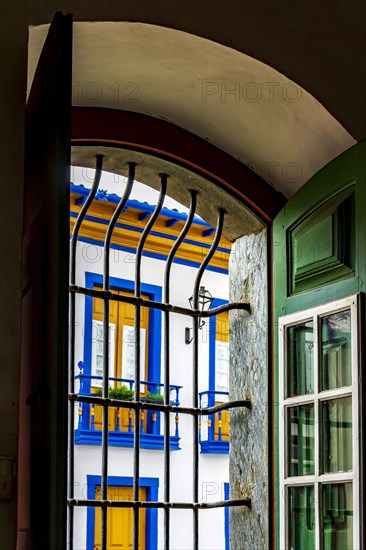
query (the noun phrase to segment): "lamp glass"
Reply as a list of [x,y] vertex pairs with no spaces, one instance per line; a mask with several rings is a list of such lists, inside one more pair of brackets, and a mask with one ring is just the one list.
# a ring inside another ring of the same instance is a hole
[[[198,299],[198,304],[199,310],[203,311],[207,311],[210,308],[213,298],[210,292],[203,286],[201,286],[199,290]],[[189,299],[190,306],[193,310],[193,294]]]

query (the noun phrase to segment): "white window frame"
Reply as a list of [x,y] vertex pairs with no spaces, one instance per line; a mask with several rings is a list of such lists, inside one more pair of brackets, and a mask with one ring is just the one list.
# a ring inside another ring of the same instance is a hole
[[[92,319],[92,340],[91,363],[91,376],[102,376],[103,374],[102,370],[98,370],[97,365],[97,356],[102,354],[97,353],[98,340],[103,342],[103,321]],[[110,337],[109,346],[109,378],[114,378],[114,369],[115,347],[116,346],[115,337],[116,327],[115,323],[109,323],[109,339]],[[91,378],[91,386],[95,387],[102,388],[103,384],[103,379],[95,379]]]
[[[229,392],[229,342],[224,342],[216,339],[215,342],[215,391],[224,391]],[[220,374],[224,374],[227,378],[227,385],[224,387],[220,386],[219,383]],[[220,347],[226,355],[226,358],[219,357],[219,353]],[[228,396],[221,395],[219,400],[226,401],[228,400]],[[225,370],[219,370],[219,368],[224,362]]]
[[[360,476],[359,472],[360,452],[359,414],[360,408],[359,363],[359,309],[360,295],[353,295],[346,298],[284,316],[279,318],[279,457],[280,479],[280,550],[289,550],[288,527],[287,516],[288,488],[309,485],[314,486],[315,506],[315,549],[322,549],[320,517],[321,505],[319,488],[321,483],[343,482],[352,481],[353,487],[353,550],[359,550],[361,545],[360,520]],[[352,396],[352,472],[343,472],[320,474],[319,432],[319,405],[323,400],[342,396]],[[320,328],[320,318],[346,310],[351,310],[351,344],[352,382],[351,386],[322,391],[319,391],[319,366],[320,350],[319,346]],[[313,320],[314,340],[314,392],[310,394],[285,398],[286,376],[285,364],[287,357],[287,329],[292,326]],[[287,432],[286,427],[286,408],[292,405],[310,404],[314,404],[314,453],[315,471],[314,475],[286,477]]]

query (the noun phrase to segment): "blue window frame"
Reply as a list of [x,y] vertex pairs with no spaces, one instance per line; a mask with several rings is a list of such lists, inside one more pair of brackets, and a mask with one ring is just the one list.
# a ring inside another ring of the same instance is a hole
[[[158,512],[157,508],[146,508],[146,548],[152,550],[158,548]],[[142,477],[138,479],[140,487],[146,489],[146,500],[152,502],[158,502],[158,496],[159,478],[148,478]],[[87,507],[87,536],[86,541],[87,543],[86,550],[94,550],[95,516],[95,507]],[[97,475],[87,475],[87,499],[94,499],[95,495],[96,487],[101,485],[101,476]],[[133,487],[133,478],[121,476],[108,476],[108,485],[120,487]]]
[[[209,363],[208,386],[208,392],[201,392],[201,397],[206,406],[214,406],[216,401],[220,401],[220,394],[215,394],[216,388],[216,324],[217,326],[216,316],[209,318],[209,327],[208,331],[209,345]],[[208,429],[208,435],[207,440],[200,440],[201,453],[208,454],[229,454],[229,442],[227,439],[218,441],[214,436],[216,418],[212,415],[209,419],[211,425]],[[223,299],[214,298],[211,304],[210,308],[214,308],[228,303],[228,301]]]
[[[148,329],[149,333],[148,344],[148,365],[147,378],[152,384],[147,387],[151,391],[156,391],[156,384],[161,383],[161,311],[149,307]],[[85,303],[84,358],[83,365],[83,375],[92,376],[92,343],[93,321],[93,300],[92,296],[85,296]],[[101,433],[89,429],[90,405],[83,403],[81,421],[76,432],[75,444],[101,444]],[[147,415],[147,436],[141,435],[141,444],[142,448],[164,449],[164,436],[160,434],[160,414],[157,414],[154,423],[150,410]],[[112,431],[109,435],[109,444],[114,446],[133,447],[133,439],[132,434],[122,432],[115,435]],[[148,296],[153,301],[162,302],[162,288],[156,285],[141,283],[141,293]],[[134,281],[114,277],[110,277],[110,289],[134,292]],[[86,288],[93,288],[97,285],[103,285],[103,275],[94,273],[85,272]],[[179,443],[180,438],[178,434],[171,437],[171,450],[180,450]],[[83,391],[88,394],[92,386],[90,378],[84,378],[83,383]]]

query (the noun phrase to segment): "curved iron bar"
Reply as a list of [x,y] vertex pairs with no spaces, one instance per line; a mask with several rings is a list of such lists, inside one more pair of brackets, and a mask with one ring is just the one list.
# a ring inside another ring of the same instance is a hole
[[[135,298],[141,298],[141,261],[143,248],[150,231],[159,215],[165,198],[167,185],[168,174],[160,174],[161,182],[161,189],[157,203],[153,213],[145,227],[142,233],[137,247],[135,259],[136,263],[135,270],[135,290],[134,294]],[[134,331],[135,341],[135,401],[140,401],[140,335],[141,313],[141,307],[139,303],[135,303]],[[135,408],[134,455],[133,498],[137,501],[139,497],[140,454],[140,430],[138,429],[139,423],[139,411]],[[139,546],[139,512],[136,508],[134,511],[133,550],[138,550]]]
[[[96,169],[92,187],[86,201],[80,211],[74,226],[70,241],[70,284],[75,285],[76,269],[76,252],[77,240],[81,225],[98,189],[100,181],[103,163],[103,155],[96,155]],[[69,365],[68,388],[69,395],[74,393],[75,389],[75,380],[74,376],[75,360],[75,293],[71,292],[69,302]],[[68,491],[69,498],[72,498],[74,493],[74,424],[75,418],[74,403],[69,400],[68,415]],[[68,509],[67,526],[67,543],[69,548],[72,548],[73,543],[74,521],[74,517],[73,510]]]
[[70,266],[70,284],[75,284],[76,260],[76,251],[77,239],[80,229],[81,225],[92,202],[98,189],[100,181],[102,171],[103,161],[104,155],[96,155],[96,169],[94,178],[92,186],[89,194],[85,202],[80,211],[75,223],[71,237]]
[[210,248],[199,269],[195,281],[193,295],[193,309],[198,309],[199,289],[202,277],[207,266],[210,261],[215,253],[222,235],[223,225],[225,213],[225,210],[219,208],[218,213],[218,217],[216,229],[214,238]]
[[[180,246],[192,225],[195,213],[197,200],[197,192],[191,189],[190,193],[191,197],[189,214],[180,234],[171,249],[166,262],[164,277],[164,290],[163,301],[167,304],[170,300],[170,278],[172,262]],[[164,427],[164,501],[170,502],[170,411],[165,411],[164,416],[165,420]],[[167,309],[164,313],[165,334],[164,339],[165,360],[164,371],[164,388],[165,386],[164,401],[165,405],[169,405],[170,399],[169,391],[170,385],[170,351],[169,347],[170,331],[170,322],[169,315],[170,313]],[[170,546],[170,512],[169,508],[165,508],[164,515],[164,549],[169,550]]]
[[170,300],[170,275],[172,263],[175,256],[182,242],[186,236],[193,222],[194,217],[196,209],[197,199],[197,191],[193,190],[190,191],[191,197],[189,213],[184,226],[182,230],[170,251],[166,261],[166,264],[164,276],[164,294],[163,301],[168,304]]
[[121,199],[116,209],[113,214],[110,222],[108,226],[105,238],[104,247],[104,279],[103,290],[109,290],[109,279],[110,267],[109,263],[110,255],[110,245],[113,232],[118,219],[130,196],[134,182],[135,178],[135,171],[136,163],[132,162],[128,162],[129,170],[127,184],[125,190]]
[[160,174],[161,180],[161,188],[158,200],[155,208],[144,229],[142,233],[137,247],[136,252],[135,285],[135,296],[140,298],[141,290],[141,260],[143,248],[146,240],[153,226],[161,211],[166,194],[168,174]]
[[[110,270],[110,246],[113,232],[118,219],[130,195],[135,177],[135,169],[136,163],[129,163],[129,170],[127,184],[122,197],[117,207],[112,216],[106,231],[104,246],[103,287],[105,291],[109,290]],[[104,299],[103,316],[103,374],[102,393],[103,397],[108,397],[109,379],[109,309],[110,303],[108,299]],[[108,408],[104,405],[102,409],[102,465],[101,488],[101,498],[106,500],[108,491]],[[101,543],[102,549],[106,548],[107,542],[107,509],[103,509],[101,520]]]
[[[210,248],[199,269],[195,280],[193,294],[193,309],[198,311],[199,288],[203,274],[209,262],[217,249],[221,237],[225,212],[223,209],[219,209],[216,229],[213,241]],[[199,450],[198,427],[198,417],[194,415],[193,420],[193,499],[196,504],[198,501],[199,479]],[[194,408],[198,408],[198,341],[199,315],[193,318],[193,381],[192,385],[193,397],[193,404]],[[198,550],[199,544],[199,534],[198,509],[193,508],[193,549]]]

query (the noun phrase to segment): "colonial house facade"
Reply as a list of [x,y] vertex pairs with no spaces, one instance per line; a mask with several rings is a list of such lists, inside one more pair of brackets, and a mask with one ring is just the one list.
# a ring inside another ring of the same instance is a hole
[[[209,407],[229,400],[229,329],[228,312],[200,321],[199,336],[199,407]],[[101,395],[103,382],[103,300],[86,296],[76,306],[75,365],[76,392],[81,395]],[[75,405],[75,434],[74,480],[76,498],[101,499],[102,406],[80,402]],[[199,419],[200,472],[200,497],[201,501],[224,500],[229,493],[229,411],[220,411]],[[107,223],[120,201],[120,197],[99,189],[80,228],[77,244],[76,265],[76,284],[92,289],[102,288],[104,246]],[[133,297],[137,246],[142,232],[156,207],[145,202],[129,199],[119,218],[112,237],[110,280],[112,292]],[[133,399],[135,386],[134,357],[134,306],[123,302],[112,302],[109,311],[110,337],[109,356],[109,396],[119,399]],[[109,453],[108,476],[108,499],[120,500],[133,499],[133,450],[136,426],[133,409],[113,407],[108,410],[108,437]],[[163,207],[146,242],[143,252],[141,279],[142,296],[157,303],[162,300],[166,263],[172,244],[179,235],[189,215]],[[141,453],[140,478],[140,500],[159,501],[164,493],[164,413],[146,410],[140,413],[139,425]],[[164,403],[164,368],[163,321],[161,311],[150,309],[142,312],[140,325],[141,337],[140,390],[142,402]],[[211,245],[214,228],[196,216],[172,266],[171,300],[175,305],[188,306],[198,269]],[[171,358],[169,402],[176,406],[189,406],[192,401],[192,370],[191,365],[193,330],[190,319],[173,318],[170,325],[171,345]],[[191,419],[176,413],[170,420],[171,479],[170,486],[172,499],[191,501],[192,457],[193,434]],[[231,242],[222,236],[217,250],[205,273],[200,292],[208,300],[207,307],[216,307],[228,303],[228,266]],[[101,547],[101,526],[100,509],[90,507],[77,510],[75,517],[74,548],[92,550]],[[211,550],[229,548],[229,517],[227,509],[219,509],[202,519],[200,529],[202,546]],[[132,509],[114,508],[109,511],[106,547],[120,550],[131,547],[132,541]],[[164,521],[162,510],[147,509],[141,519],[140,549],[163,548]],[[185,550],[191,543],[192,521],[183,510],[176,510],[171,518],[171,548]],[[81,185],[71,185],[70,230],[72,235],[76,219],[91,190]],[[120,177],[122,193],[125,188]]]

